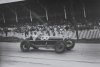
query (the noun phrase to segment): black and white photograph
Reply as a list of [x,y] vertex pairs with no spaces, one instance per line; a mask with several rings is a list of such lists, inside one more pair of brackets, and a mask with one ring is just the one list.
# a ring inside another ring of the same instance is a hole
[[0,67],[99,67],[100,65],[100,0],[0,0]]

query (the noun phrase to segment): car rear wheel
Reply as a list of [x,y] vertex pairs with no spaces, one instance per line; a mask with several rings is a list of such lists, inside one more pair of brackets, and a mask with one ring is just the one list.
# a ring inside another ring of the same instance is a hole
[[21,42],[20,47],[21,51],[25,52],[29,51],[30,47],[30,43],[29,42],[24,40],[24,41]]
[[61,53],[65,51],[65,46],[63,42],[60,42],[56,44],[55,47],[55,52],[57,53]]

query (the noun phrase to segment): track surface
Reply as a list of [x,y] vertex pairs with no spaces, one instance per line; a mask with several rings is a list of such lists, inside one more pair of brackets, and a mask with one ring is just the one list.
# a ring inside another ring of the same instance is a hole
[[20,45],[20,43],[16,43],[4,42],[0,42],[0,67],[100,67],[100,44],[90,43],[76,43],[76,45],[74,49],[70,51],[65,51],[64,53],[58,54],[53,51],[55,50],[49,49],[50,50],[45,49],[33,50],[29,52],[21,52],[19,47]]

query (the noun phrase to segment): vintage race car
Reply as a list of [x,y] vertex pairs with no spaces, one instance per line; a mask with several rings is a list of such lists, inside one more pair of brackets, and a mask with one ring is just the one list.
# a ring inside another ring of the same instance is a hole
[[39,49],[37,48],[42,47],[49,48],[47,47],[51,48],[54,48],[56,53],[61,53],[65,51],[66,49],[69,50],[73,49],[75,45],[75,44],[74,40],[71,39],[67,37],[66,38],[64,37],[50,36],[46,36],[41,35],[37,36],[31,36],[28,38],[27,38],[21,42],[20,47],[21,51],[25,52],[30,50],[30,46],[31,47],[34,49]]

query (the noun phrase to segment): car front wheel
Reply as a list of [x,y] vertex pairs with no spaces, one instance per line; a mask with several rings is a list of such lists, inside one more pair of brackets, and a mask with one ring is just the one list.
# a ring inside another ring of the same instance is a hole
[[75,44],[74,40],[68,39],[69,40],[65,39],[64,42],[65,46],[66,44],[66,49],[69,50],[70,50],[74,48]]

